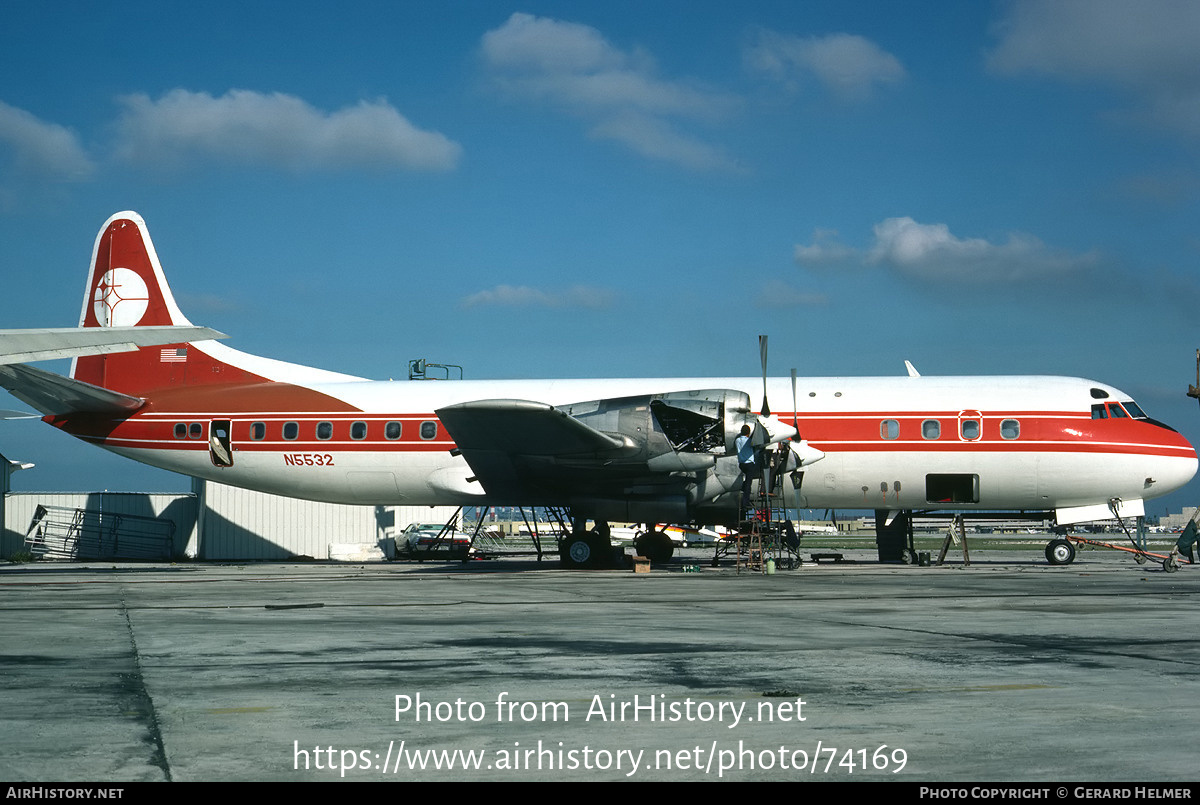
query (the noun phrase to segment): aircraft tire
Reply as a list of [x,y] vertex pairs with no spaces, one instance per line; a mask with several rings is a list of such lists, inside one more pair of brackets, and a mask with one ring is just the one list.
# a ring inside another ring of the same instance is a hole
[[560,555],[563,565],[569,568],[580,568],[587,567],[594,560],[592,544],[586,535],[571,535],[563,541]]
[[1048,543],[1045,549],[1045,555],[1049,563],[1053,565],[1067,565],[1074,561],[1076,552],[1074,545],[1067,540],[1061,539],[1056,539]]
[[916,565],[918,562],[918,558],[916,552],[911,549],[906,548],[901,552],[900,559],[900,563],[907,565]]
[[571,535],[563,541],[560,556],[563,565],[569,568],[582,568],[599,566],[604,563],[610,545],[609,540],[593,530],[577,535]]
[[647,558],[652,564],[665,562],[673,558],[674,546],[669,536],[662,531],[655,530],[644,533],[637,538],[635,545],[638,554]]

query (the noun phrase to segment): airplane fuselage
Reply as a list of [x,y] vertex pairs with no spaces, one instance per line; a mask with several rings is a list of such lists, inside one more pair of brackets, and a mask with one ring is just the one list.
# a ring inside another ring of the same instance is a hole
[[[1114,500],[1136,502],[1166,494],[1190,480],[1198,467],[1195,449],[1175,431],[1151,419],[1119,389],[1075,377],[803,377],[796,386],[777,378],[766,389],[775,417],[758,416],[752,410],[765,381],[755,378],[377,382],[238,352],[204,336],[179,309],[141,216],[127,210],[107,220],[95,239],[77,331],[15,336],[0,354],[0,384],[65,432],[147,464],[224,483],[276,494],[340,503],[432,505],[479,504],[565,507],[574,521],[729,522],[740,517],[744,459],[739,457],[738,434],[751,432],[756,476],[770,456],[784,507],[1055,511],[1060,523],[1103,517]],[[73,354],[69,378],[12,362]]]
[[[807,470],[790,506],[822,508],[1041,510],[1096,504],[1113,498],[1135,500],[1163,495],[1187,482],[1198,468],[1195,451],[1177,432],[1152,420],[1124,414],[1129,396],[1110,386],[1078,378],[1048,377],[926,377],[801,378],[796,411],[773,411],[785,423],[795,420],[802,436],[827,455]],[[498,500],[485,493],[434,412],[447,405],[481,399],[528,399],[558,405],[588,400],[700,388],[727,388],[753,394],[762,390],[760,378],[646,379],[511,381],[348,381],[305,386],[277,383],[189,387],[186,392],[151,395],[151,403],[129,418],[70,417],[47,421],[106,449],[165,469],[267,492],[341,503],[433,505],[469,503],[555,505],[561,500]],[[771,400],[791,402],[790,382],[775,378],[768,390]],[[214,427],[225,433],[227,456],[213,444]]]

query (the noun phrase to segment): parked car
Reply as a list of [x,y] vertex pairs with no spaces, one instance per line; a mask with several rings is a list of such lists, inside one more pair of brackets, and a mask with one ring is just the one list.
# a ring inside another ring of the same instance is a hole
[[443,533],[444,525],[439,523],[413,523],[404,529],[397,541],[406,549],[409,554],[421,558],[433,556],[442,556],[459,559],[465,558],[470,548],[471,542],[470,535],[456,530],[447,530]]

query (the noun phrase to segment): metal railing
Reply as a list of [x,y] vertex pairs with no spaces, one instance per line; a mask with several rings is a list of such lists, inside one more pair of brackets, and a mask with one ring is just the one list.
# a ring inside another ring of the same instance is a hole
[[172,521],[158,518],[65,507],[38,505],[25,536],[25,548],[36,557],[50,559],[124,559],[169,560],[174,556],[173,541],[176,526]]

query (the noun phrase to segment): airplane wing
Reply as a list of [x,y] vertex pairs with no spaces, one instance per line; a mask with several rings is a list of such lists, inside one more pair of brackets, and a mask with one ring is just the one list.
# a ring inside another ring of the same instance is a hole
[[600,432],[548,404],[523,400],[484,400],[451,405],[438,410],[437,415],[450,431],[460,449],[518,452],[533,455],[567,455],[623,449],[628,443],[621,437]]
[[134,351],[137,347],[227,338],[224,334],[206,327],[186,326],[139,326],[117,327],[19,329],[0,330],[0,365],[13,364],[107,353]]
[[33,367],[16,364],[12,365],[0,365],[0,386],[19,399],[46,415],[64,415],[83,412],[126,414],[131,413],[145,404],[145,399],[119,393]]
[[549,404],[522,400],[481,400],[439,408],[436,413],[480,482],[489,495],[499,498],[518,498],[528,495],[530,489],[552,483],[554,474],[562,469],[559,459],[598,464],[638,448],[626,437],[599,431]]

